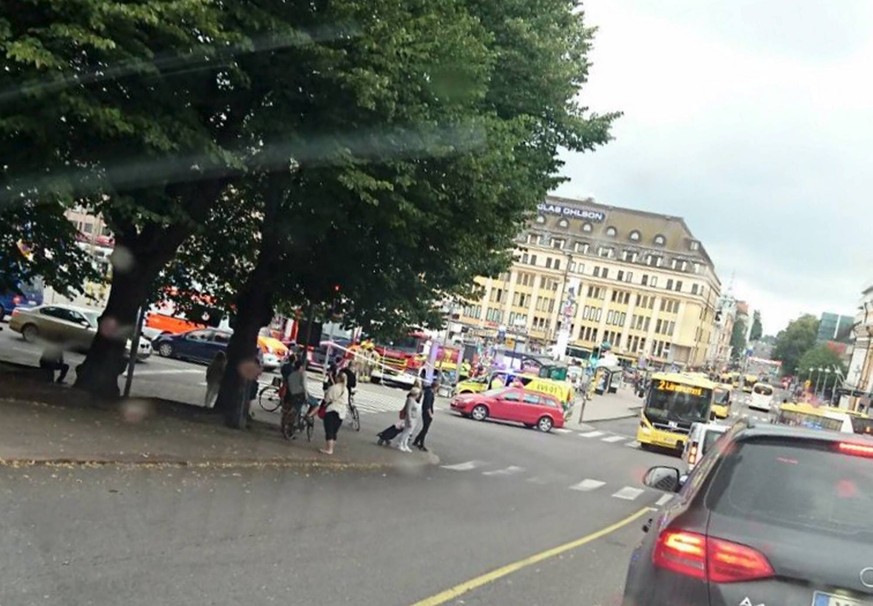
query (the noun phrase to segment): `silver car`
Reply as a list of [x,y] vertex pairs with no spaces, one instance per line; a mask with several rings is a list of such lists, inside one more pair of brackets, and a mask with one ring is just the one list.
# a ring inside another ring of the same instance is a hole
[[[97,332],[100,311],[92,309],[59,304],[53,304],[14,310],[9,322],[10,330],[20,333],[25,341],[33,343],[41,340],[59,344],[68,349],[87,353]],[[148,339],[140,339],[136,360],[144,360],[151,356],[152,346]],[[129,356],[132,343],[128,338],[126,345],[126,355]]]

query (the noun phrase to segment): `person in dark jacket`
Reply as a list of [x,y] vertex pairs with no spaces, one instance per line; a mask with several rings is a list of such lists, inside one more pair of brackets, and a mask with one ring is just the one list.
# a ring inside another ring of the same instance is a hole
[[439,379],[434,379],[430,385],[426,386],[423,393],[422,408],[422,428],[417,435],[412,444],[421,450],[427,452],[428,450],[425,445],[425,440],[433,418],[434,410],[435,392],[439,386]]

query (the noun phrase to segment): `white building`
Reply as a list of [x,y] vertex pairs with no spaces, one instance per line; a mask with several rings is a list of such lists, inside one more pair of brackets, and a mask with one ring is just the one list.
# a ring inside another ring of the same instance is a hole
[[852,391],[854,395],[841,397],[840,406],[855,409],[861,406],[869,410],[871,394],[873,390],[873,346],[873,304],[873,281],[863,290],[853,329],[854,338],[848,372],[844,387]]

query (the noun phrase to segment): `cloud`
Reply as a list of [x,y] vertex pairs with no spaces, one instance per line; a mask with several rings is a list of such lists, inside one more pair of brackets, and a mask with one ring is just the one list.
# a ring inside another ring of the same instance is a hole
[[819,0],[719,1],[680,0],[588,0],[585,18],[599,28],[592,54],[594,66],[581,100],[596,111],[621,110],[626,113],[614,129],[616,140],[591,155],[566,154],[564,172],[571,180],[557,190],[561,196],[591,196],[606,203],[683,216],[713,257],[724,286],[735,273],[734,293],[762,311],[766,331],[774,332],[802,311],[852,311],[873,266],[873,203],[873,170],[869,170],[869,141],[873,139],[873,87],[866,75],[873,62],[873,40],[867,35],[873,25],[873,2],[828,3]]

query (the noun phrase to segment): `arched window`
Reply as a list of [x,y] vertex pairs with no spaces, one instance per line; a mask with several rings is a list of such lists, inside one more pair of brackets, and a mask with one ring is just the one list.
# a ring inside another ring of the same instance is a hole
[[664,246],[666,241],[665,237],[663,235],[659,234],[655,236],[654,240],[654,244],[658,246]]
[[591,223],[584,223],[582,227],[582,231],[588,233],[592,232],[593,227]]
[[562,228],[566,228],[570,225],[569,224],[568,220],[564,218],[561,218],[558,223],[558,226]]
[[609,227],[608,227],[606,231],[606,235],[609,237],[614,237],[617,235],[617,231],[615,227],[611,226]]
[[636,230],[633,230],[629,235],[630,240],[636,242],[640,240],[641,236],[640,232]]
[[545,217],[542,215],[538,215],[536,219],[536,223],[541,224],[545,223]]

